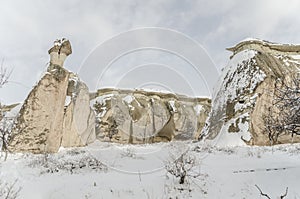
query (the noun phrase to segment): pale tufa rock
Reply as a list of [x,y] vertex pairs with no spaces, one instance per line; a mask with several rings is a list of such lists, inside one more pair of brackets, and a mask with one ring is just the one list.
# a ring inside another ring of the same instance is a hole
[[54,70],[44,75],[42,78],[29,94],[24,103],[20,111],[19,116],[17,119],[17,125],[12,134],[12,139],[10,143],[10,150],[16,152],[31,152],[36,153],[53,152],[57,152],[61,144],[62,134],[63,134],[62,130],[64,118],[64,108],[69,79],[69,72],[58,66],[54,66]]
[[[48,153],[57,152],[60,147],[70,147],[83,146],[95,140],[95,116],[89,105],[89,92],[87,87],[77,76],[62,68],[65,57],[72,53],[71,46],[69,41],[64,39],[59,41],[49,50],[50,58],[50,63],[47,72],[29,94],[21,108],[17,121],[16,127],[12,133],[12,138],[10,142],[10,151],[17,152]],[[65,108],[65,103],[67,98],[67,94],[71,95],[71,100],[69,105]]]
[[[208,139],[215,139],[221,145],[243,145],[247,144],[256,145],[270,145],[268,134],[265,129],[264,118],[273,101],[275,84],[278,79],[284,79],[299,70],[300,66],[299,54],[300,50],[300,45],[278,44],[260,40],[247,40],[240,43],[233,47],[228,49],[233,52],[231,59],[223,71],[218,84],[215,89],[215,93],[213,97],[212,108],[204,133]],[[278,138],[277,144],[283,143],[300,142],[300,136],[283,135]]]
[[[205,123],[206,118],[210,110],[210,99],[204,98],[190,98],[185,96],[167,93],[152,92],[139,90],[102,89],[92,95],[92,104],[96,113],[97,131],[96,129],[98,140],[122,143],[150,143],[163,141],[195,139],[198,137]],[[202,105],[198,109],[194,108],[198,105]]]
[[72,74],[69,83],[68,95],[72,96],[71,97],[71,101],[65,109],[64,121],[63,130],[63,134],[61,146],[66,147],[84,146],[95,141],[96,138],[95,133],[95,115],[93,111],[90,107],[89,91],[87,86],[82,82],[79,79],[76,75]]
[[[72,54],[72,50],[70,42],[66,39],[65,38],[61,39],[57,39],[54,43],[54,46],[51,48],[50,48],[48,52],[50,56],[50,65],[57,65],[61,67],[63,67],[64,62],[67,56],[70,56],[68,55]],[[51,68],[50,69],[51,71]]]

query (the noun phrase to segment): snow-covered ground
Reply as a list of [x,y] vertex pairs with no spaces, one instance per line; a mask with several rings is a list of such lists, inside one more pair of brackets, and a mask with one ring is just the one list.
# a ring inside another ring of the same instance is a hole
[[[27,154],[10,154],[7,160],[3,161],[4,157],[2,153],[0,165],[0,177],[3,189],[5,181],[10,185],[17,179],[14,189],[21,188],[18,198],[30,199],[65,198],[75,199],[80,198],[190,198],[263,198],[255,185],[257,185],[272,198],[277,198],[285,192],[286,187],[288,187],[288,193],[286,198],[300,198],[299,180],[300,174],[300,144],[292,144],[269,147],[251,147],[247,146],[231,147],[218,147],[214,144],[204,143],[180,142],[161,143],[148,145],[125,145],[97,142],[85,148],[61,149],[60,153],[39,155]],[[179,184],[179,180],[166,171],[165,165],[169,165],[183,154],[194,161],[189,168],[188,175],[184,184]]]

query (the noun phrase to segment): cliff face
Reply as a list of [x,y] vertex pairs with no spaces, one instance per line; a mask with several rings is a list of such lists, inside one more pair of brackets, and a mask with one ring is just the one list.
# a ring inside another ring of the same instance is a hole
[[[219,144],[223,145],[232,144],[232,145],[239,144],[269,145],[270,141],[264,123],[264,118],[267,112],[272,105],[274,98],[275,85],[277,80],[283,80],[300,69],[300,46],[276,44],[258,40],[248,40],[228,49],[233,52],[231,59],[221,75],[220,80],[216,88],[216,92],[213,98],[212,109],[208,122],[208,127],[205,131],[209,139],[217,139]],[[292,142],[292,137],[288,134],[284,134],[278,138],[278,143],[287,143]],[[300,142],[300,136],[293,136],[293,142]]]
[[210,106],[210,99],[202,98],[190,98],[178,95],[154,92],[148,92],[140,90],[128,90],[106,89],[102,89],[92,95],[94,99],[92,104],[96,112],[97,134],[99,139],[103,141],[109,141],[123,143],[150,143],[163,141],[178,140],[194,139],[199,136],[211,107]]

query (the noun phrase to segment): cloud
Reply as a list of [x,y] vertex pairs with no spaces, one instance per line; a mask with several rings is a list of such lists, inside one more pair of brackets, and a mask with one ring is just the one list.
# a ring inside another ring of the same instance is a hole
[[298,19],[300,2],[296,0],[287,1],[275,0],[261,0],[246,1],[230,0],[226,1],[220,0],[196,0],[192,1],[184,0],[164,0],[142,1],[134,0],[124,1],[120,0],[104,1],[93,0],[89,1],[72,0],[58,1],[53,0],[37,1],[31,0],[25,1],[18,0],[1,2],[0,13],[0,58],[5,58],[7,66],[13,66],[14,70],[11,80],[22,84],[8,84],[5,89],[0,89],[0,101],[7,103],[24,100],[30,89],[35,83],[40,73],[44,70],[49,59],[47,53],[48,48],[52,45],[52,41],[57,38],[66,37],[72,41],[73,53],[66,61],[66,67],[76,72],[80,65],[93,49],[101,43],[116,34],[133,28],[149,26],[156,26],[174,29],[182,32],[192,37],[205,47],[219,68],[223,67],[228,60],[229,53],[224,49],[247,37],[257,37],[268,40],[286,43],[300,43],[300,23]]

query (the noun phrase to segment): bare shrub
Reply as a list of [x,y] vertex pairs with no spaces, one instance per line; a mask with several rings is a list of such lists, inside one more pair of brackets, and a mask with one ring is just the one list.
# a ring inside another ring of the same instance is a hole
[[[7,157],[9,138],[10,140],[11,131],[15,124],[15,118],[10,118],[6,117],[6,111],[4,110],[5,106],[0,103],[0,151],[1,151],[5,152],[5,161]],[[5,84],[7,83],[9,78],[11,74],[11,70],[10,73],[3,65],[3,60],[0,67],[0,88]]]
[[[267,194],[262,191],[258,185],[255,185],[255,186],[259,191],[262,197],[263,196],[267,198],[270,199],[272,198]],[[287,195],[288,191],[288,187],[286,187],[285,193],[278,198],[282,199],[285,198]]]
[[190,177],[196,178],[197,177],[200,175],[200,172],[196,174],[194,170],[196,165],[196,160],[195,156],[193,156],[186,151],[187,152],[182,153],[177,159],[175,155],[171,155],[171,161],[166,164],[165,167],[168,173],[179,179],[179,184],[183,184],[185,183],[187,178]]
[[80,170],[84,169],[96,171],[105,171],[107,170],[107,166],[105,165],[99,160],[84,152],[75,150],[75,152],[71,152],[69,151],[65,153],[67,154],[45,154],[41,155],[29,163],[30,168],[31,167],[39,167],[41,166],[45,169],[42,169],[41,174],[50,173],[66,172],[70,172],[72,174],[78,173]]
[[273,99],[272,104],[269,108],[267,113],[265,115],[264,119],[265,129],[268,134],[269,139],[271,145],[278,143],[278,137],[285,134],[290,134],[292,138],[295,135],[300,135],[300,74],[290,76],[283,80],[277,80],[274,91],[274,95]]
[[4,182],[0,180],[0,198],[7,199],[13,199],[17,198],[20,191],[21,191],[21,187],[17,187],[16,185],[17,181],[16,179],[13,183]]
[[8,70],[7,68],[3,66],[4,60],[2,60],[0,68],[0,88],[5,84],[7,83],[12,71],[8,71]]

